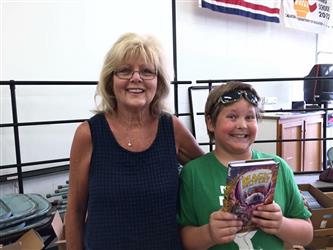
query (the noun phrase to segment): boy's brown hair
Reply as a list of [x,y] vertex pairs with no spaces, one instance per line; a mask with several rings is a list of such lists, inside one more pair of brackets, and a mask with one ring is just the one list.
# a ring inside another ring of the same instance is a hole
[[[224,83],[218,86],[213,87],[208,96],[205,107],[205,114],[206,126],[207,124],[207,118],[210,118],[213,125],[215,127],[218,115],[223,108],[224,107],[229,105],[233,103],[225,103],[225,104],[220,101],[220,97],[227,93],[235,91],[248,91],[252,93],[256,97],[258,101],[258,105],[254,105],[251,103],[255,108],[256,114],[256,118],[259,120],[261,116],[259,115],[262,111],[260,107],[259,108],[261,99],[258,94],[256,90],[249,84],[238,81],[232,81]],[[214,133],[213,133],[207,129],[210,140],[214,141]]]

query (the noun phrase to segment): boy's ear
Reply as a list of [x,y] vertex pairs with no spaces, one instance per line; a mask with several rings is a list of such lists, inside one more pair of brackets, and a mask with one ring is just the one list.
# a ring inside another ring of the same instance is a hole
[[215,127],[212,121],[211,116],[207,115],[205,119],[206,121],[207,130],[210,132],[214,132],[214,127]]

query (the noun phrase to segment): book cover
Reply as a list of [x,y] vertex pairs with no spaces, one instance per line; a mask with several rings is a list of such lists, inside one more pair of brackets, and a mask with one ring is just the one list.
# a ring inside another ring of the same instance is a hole
[[231,161],[228,165],[228,172],[226,188],[224,193],[223,210],[229,212],[236,214],[243,222],[243,226],[240,232],[255,230],[255,225],[251,224],[252,211],[258,206],[264,204],[269,204],[273,202],[276,182],[278,174],[279,163],[276,162],[272,159],[261,159],[257,160]]

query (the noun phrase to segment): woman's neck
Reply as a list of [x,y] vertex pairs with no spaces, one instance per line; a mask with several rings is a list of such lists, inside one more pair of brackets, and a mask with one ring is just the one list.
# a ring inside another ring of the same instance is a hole
[[117,120],[117,122],[121,124],[127,128],[132,128],[145,126],[145,124],[150,123],[153,119],[148,112],[132,112],[128,110],[124,111],[116,111],[113,116],[113,118]]
[[106,115],[110,127],[118,143],[123,147],[132,151],[140,152],[148,148],[153,142],[156,136],[158,124],[158,118],[155,118],[149,114],[139,113],[134,114],[129,112],[115,112],[111,114],[113,115],[108,114]]

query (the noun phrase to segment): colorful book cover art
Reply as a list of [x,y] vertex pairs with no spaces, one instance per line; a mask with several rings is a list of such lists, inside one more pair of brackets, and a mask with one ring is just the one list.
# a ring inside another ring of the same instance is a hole
[[273,202],[276,182],[278,174],[279,163],[276,162],[272,159],[261,159],[259,160],[233,161],[228,164],[228,173],[226,189],[224,193],[223,210],[229,212],[236,214],[243,222],[243,226],[240,232],[255,230],[255,225],[251,224],[252,211],[258,206],[264,204],[269,204]]

